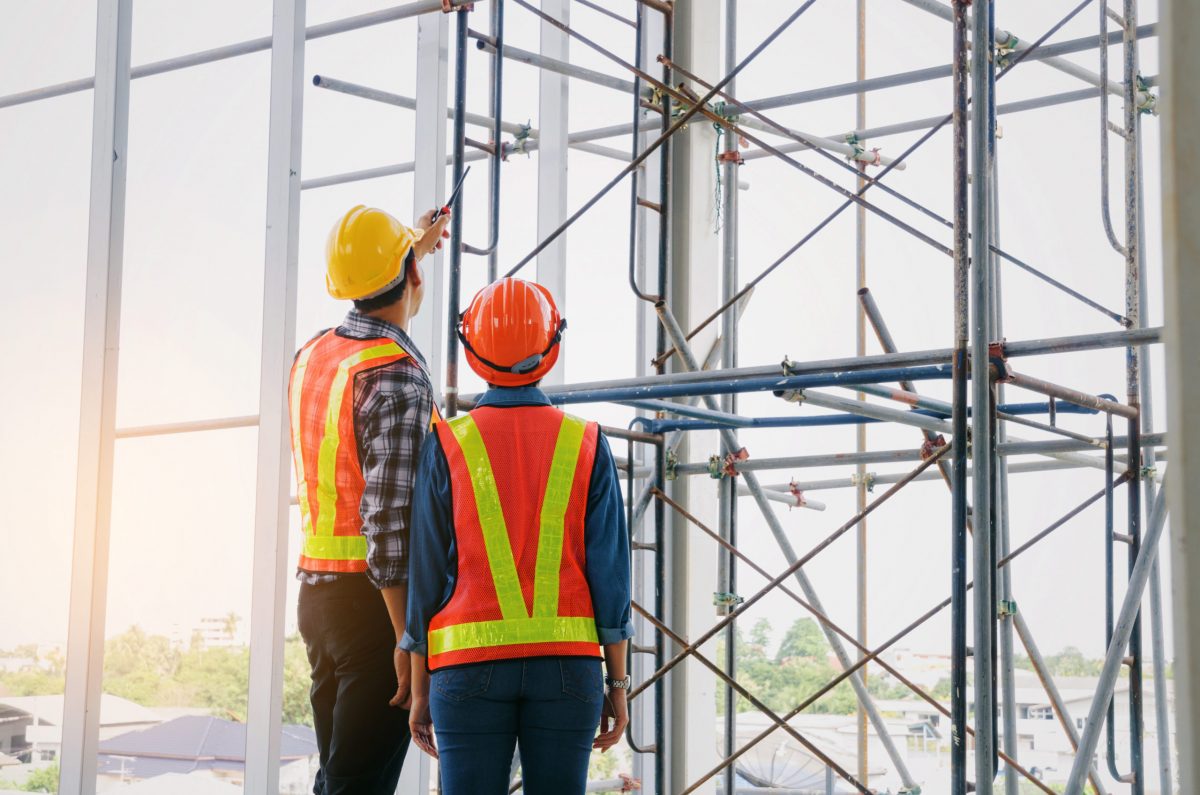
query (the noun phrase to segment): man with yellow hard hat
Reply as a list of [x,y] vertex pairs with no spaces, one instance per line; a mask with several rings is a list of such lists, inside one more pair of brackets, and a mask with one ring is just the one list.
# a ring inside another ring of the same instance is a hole
[[298,620],[312,670],[311,699],[320,763],[314,787],[315,794],[394,793],[409,743],[408,717],[410,669],[408,654],[397,647],[405,632],[408,571],[408,531],[417,455],[424,438],[438,417],[431,380],[422,356],[406,332],[411,318],[419,311],[425,289],[420,260],[440,245],[450,215],[427,212],[413,230],[381,210],[359,205],[347,212],[331,230],[326,247],[326,286],[331,296],[355,303],[340,326],[318,334],[299,350],[292,368],[289,391],[293,451],[303,542],[297,573],[300,585]]

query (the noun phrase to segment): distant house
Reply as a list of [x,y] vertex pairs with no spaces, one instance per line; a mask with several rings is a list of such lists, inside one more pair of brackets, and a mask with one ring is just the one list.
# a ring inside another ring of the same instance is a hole
[[[133,781],[151,779],[170,774],[199,775],[238,785],[243,784],[246,756],[246,725],[210,716],[183,716],[140,731],[129,732],[102,741],[99,746],[98,772],[101,777],[113,781]],[[317,754],[315,734],[309,726],[283,725],[280,750],[281,792],[302,791],[307,788],[309,770]]]
[[[57,758],[60,750],[64,712],[64,695],[45,695],[41,696],[0,697],[0,752],[15,756],[27,762],[50,761]],[[133,730],[146,728],[160,722],[161,718],[154,712],[131,701],[109,694],[101,694],[99,739],[103,740]]]

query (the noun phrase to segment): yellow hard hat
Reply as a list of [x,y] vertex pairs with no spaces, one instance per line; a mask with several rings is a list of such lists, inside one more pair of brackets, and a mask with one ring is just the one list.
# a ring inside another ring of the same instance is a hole
[[403,278],[405,259],[416,241],[422,239],[422,231],[409,228],[384,211],[358,204],[348,211],[332,229],[326,242],[327,290],[336,299],[354,300],[374,297],[390,289]]

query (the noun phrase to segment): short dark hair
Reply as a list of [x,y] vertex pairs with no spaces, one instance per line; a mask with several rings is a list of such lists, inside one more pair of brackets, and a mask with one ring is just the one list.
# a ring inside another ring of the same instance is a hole
[[398,302],[403,298],[407,282],[407,277],[415,263],[414,252],[410,249],[404,260],[403,267],[403,275],[399,282],[381,294],[366,299],[357,299],[353,301],[355,308],[361,312],[371,312],[386,308]]

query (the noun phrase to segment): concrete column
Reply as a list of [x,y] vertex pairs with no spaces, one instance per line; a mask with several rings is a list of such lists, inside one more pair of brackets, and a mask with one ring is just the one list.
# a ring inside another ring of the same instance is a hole
[[[713,199],[715,188],[715,131],[710,123],[695,123],[672,138],[672,181],[670,195],[671,286],[669,303],[680,324],[687,330],[719,305],[721,240],[715,229]],[[712,767],[717,751],[715,695],[717,683],[712,673],[692,659],[671,673],[668,751],[670,785],[663,791],[678,792]],[[672,628],[684,637],[696,637],[714,624],[713,594],[716,590],[717,546],[680,520],[671,523],[669,562],[671,580],[668,585]],[[696,0],[675,5],[674,59],[695,74],[715,82],[721,75],[721,28],[722,8],[720,0]],[[673,482],[673,495],[709,526],[718,526],[718,495],[714,480],[680,479]],[[704,459],[721,449],[716,432],[690,433],[679,453],[680,460]],[[715,340],[720,324],[712,324],[692,340],[693,351],[708,351]],[[715,641],[700,650],[711,659],[717,660]]]
[[1200,38],[1200,6],[1189,0],[1171,0],[1164,4],[1162,71],[1166,107],[1162,115],[1162,164],[1166,339],[1166,366],[1171,456],[1171,487],[1168,494],[1172,531],[1172,581],[1174,590],[1176,718],[1180,792],[1200,792],[1200,558],[1200,460],[1200,424],[1194,422],[1200,403],[1200,317],[1194,309],[1200,301],[1200,192],[1200,163],[1191,149],[1195,132],[1200,122],[1200,53],[1194,45]]
[[[569,90],[569,77],[543,69],[539,77],[537,236],[539,242],[548,237],[567,217]],[[570,317],[566,291],[566,257],[568,232],[560,236],[537,256],[536,280],[550,290],[563,316]],[[569,61],[569,35],[543,20],[541,24],[540,54],[564,62]],[[570,0],[540,0],[541,11],[569,25]],[[548,385],[563,383],[565,367],[561,364],[549,373],[543,381]],[[569,339],[563,339],[563,361],[570,350]]]

